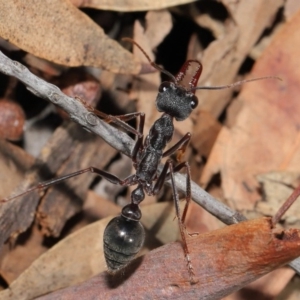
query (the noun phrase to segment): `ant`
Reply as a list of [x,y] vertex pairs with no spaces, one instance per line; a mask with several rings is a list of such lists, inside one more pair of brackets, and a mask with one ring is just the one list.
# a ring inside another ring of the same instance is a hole
[[[6,202],[36,190],[44,189],[52,185],[87,172],[94,173],[117,185],[126,186],[138,185],[131,193],[131,203],[123,207],[121,214],[110,221],[104,232],[104,253],[109,273],[115,273],[122,269],[132,261],[143,245],[145,237],[145,232],[140,220],[142,216],[139,205],[145,199],[145,193],[150,196],[157,195],[166,181],[171,179],[172,190],[179,227],[190,280],[192,284],[197,282],[194,278],[194,274],[186,239],[186,229],[184,223],[191,198],[191,172],[188,162],[180,162],[181,157],[184,153],[191,138],[191,134],[187,133],[174,145],[164,152],[164,150],[173,137],[174,131],[173,120],[182,121],[188,118],[192,112],[197,106],[198,100],[194,92],[199,89],[226,89],[247,82],[275,77],[264,77],[239,81],[229,85],[212,87],[199,87],[197,84],[202,71],[202,64],[196,60],[189,60],[184,63],[178,74],[174,76],[150,60],[149,56],[145,52],[135,41],[126,37],[125,40],[135,44],[142,52],[154,68],[170,77],[171,81],[162,82],[159,87],[156,102],[156,107],[162,114],[154,123],[145,139],[143,131],[145,120],[145,113],[138,112],[117,116],[108,115],[102,112],[89,108],[94,113],[107,122],[116,124],[129,133],[133,133],[137,138],[131,154],[131,158],[136,172],[123,180],[105,171],[92,167],[86,168],[61,177],[42,182],[37,185],[18,195],[1,200],[0,202]],[[182,169],[186,169],[186,202],[182,215],[179,206],[179,198],[175,183],[174,174]],[[175,166],[171,158],[166,161],[160,175],[157,169],[162,159],[169,156],[178,151],[177,159],[179,163]],[[182,82],[192,64],[196,66],[188,87],[183,86]],[[125,122],[139,117],[138,129],[135,129]]]

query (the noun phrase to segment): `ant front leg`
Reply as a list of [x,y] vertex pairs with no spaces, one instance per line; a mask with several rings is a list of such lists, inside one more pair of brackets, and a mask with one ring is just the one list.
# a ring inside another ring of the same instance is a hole
[[[144,127],[145,115],[145,114],[141,112],[137,112],[121,115],[114,116],[112,115],[105,114],[105,113],[93,108],[93,107],[87,104],[84,100],[79,97],[75,97],[75,100],[76,99],[82,103],[88,110],[99,117],[104,121],[107,123],[112,123],[117,125],[124,129],[127,133],[131,133],[139,137],[142,135],[140,128],[142,123],[142,128]],[[139,129],[137,130],[128,124],[126,122],[139,117],[140,117]]]
[[[127,133],[131,133],[138,137],[134,147],[131,155],[134,167],[136,168],[137,155],[143,146],[143,137],[144,139],[143,133],[145,121],[145,113],[141,112],[136,112],[123,115],[116,115],[118,116],[109,115],[97,110],[92,107],[87,105],[85,101],[78,97],[75,98],[77,99],[83,103],[87,109],[96,115],[100,117],[104,121],[108,123],[113,123],[119,126],[124,129]],[[139,117],[140,121],[137,130],[128,124],[126,122]]]
[[[143,133],[145,121],[145,113],[139,112],[132,113],[128,114],[115,116],[109,115],[107,115],[99,111],[95,110],[94,113],[99,116],[103,117],[105,121],[109,123],[111,122],[119,126],[129,133],[132,133],[137,136],[137,139],[131,155],[132,157],[133,164],[136,170],[136,165],[138,152],[142,149],[143,145],[143,137],[144,139]],[[124,123],[138,117],[140,118],[139,124],[137,130],[131,127],[128,123]]]
[[128,186],[132,185],[136,183],[135,175],[132,175],[123,180],[119,179],[118,177],[114,175],[99,169],[92,167],[88,167],[90,168],[83,169],[63,176],[39,183],[39,184],[18,195],[7,198],[0,200],[0,203],[4,203],[12,200],[21,196],[23,196],[32,192],[36,190],[42,190],[47,188],[51,186],[52,185],[57,184],[70,178],[75,177],[88,172],[95,173],[95,174],[104,178],[110,182],[114,184],[120,185],[123,186]]
[[[185,234],[186,230],[184,223],[188,206],[191,199],[191,188],[190,169],[189,164],[186,162],[180,164],[173,169],[173,164],[172,160],[168,160],[165,164],[163,169],[153,189],[153,195],[155,195],[159,192],[167,178],[171,176],[171,183],[176,213],[176,218],[177,216],[181,236],[182,240],[183,248],[186,260],[187,260],[187,265],[190,278],[190,283],[194,284],[198,282],[193,277],[195,276],[190,258],[190,253],[188,248]],[[179,170],[186,166],[188,175],[187,178],[187,188],[186,195],[187,202],[183,213],[181,216],[180,209],[180,202],[174,176],[174,173],[179,171]]]
[[[131,133],[139,137],[143,134],[140,133],[140,127],[142,123],[142,128],[144,127],[145,115],[144,113],[140,112],[129,113],[129,114],[113,116],[114,115],[108,115],[102,112],[97,110],[93,110],[92,112],[103,119],[104,121],[108,123],[112,123],[124,129],[127,133]],[[137,130],[128,124],[126,122],[139,117],[140,117],[139,127],[138,130]]]

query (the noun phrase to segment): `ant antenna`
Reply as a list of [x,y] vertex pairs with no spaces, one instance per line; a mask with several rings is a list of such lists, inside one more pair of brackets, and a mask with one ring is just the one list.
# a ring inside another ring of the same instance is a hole
[[169,72],[161,67],[151,60],[147,53],[144,50],[137,42],[130,38],[124,37],[126,38],[122,38],[123,41],[127,41],[137,46],[141,51],[147,59],[151,65],[153,67],[159,71],[165,74],[171,78],[172,78],[173,81],[176,82],[176,79],[174,75],[173,75]]
[[261,77],[257,78],[249,79],[238,81],[234,83],[226,85],[218,86],[203,86],[193,87],[192,86],[191,91],[203,89],[212,90],[218,90],[230,88],[241,85],[245,83],[261,80],[268,79],[276,79],[281,81],[283,80],[279,77],[273,76],[267,76],[265,77]]
[[[137,42],[130,38],[126,37],[121,40],[126,41],[131,43],[137,46],[147,59],[151,65],[154,68],[170,77],[177,85],[180,80],[181,80],[185,73],[185,71],[188,67],[191,62],[197,62],[199,61],[191,60],[186,62],[186,66],[184,66],[184,71],[180,72],[183,74],[178,74],[177,77],[176,77],[166,70],[161,67],[151,60],[147,53],[144,50]],[[281,81],[283,80],[279,77],[273,76],[265,76],[267,77],[262,77],[238,81],[234,83],[226,85],[218,86],[205,86],[191,87],[190,91],[201,90],[199,89],[214,90],[218,90],[236,87],[245,83],[261,80],[268,79],[276,79]],[[199,69],[201,68],[200,72],[196,80],[198,81],[200,75],[202,70],[202,66],[200,63]],[[193,85],[192,81],[190,84]]]

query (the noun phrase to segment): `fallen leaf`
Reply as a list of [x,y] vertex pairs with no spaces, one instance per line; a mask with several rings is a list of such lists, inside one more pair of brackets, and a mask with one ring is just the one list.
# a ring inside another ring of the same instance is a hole
[[198,150],[199,154],[205,157],[208,157],[211,150],[216,140],[220,130],[221,130],[222,126],[209,112],[205,111],[201,111],[198,116],[195,122],[193,133],[192,137],[191,142],[194,148]]
[[[113,217],[108,217],[90,225],[86,226],[65,238],[33,262],[31,266],[26,270],[12,283],[8,289],[0,293],[0,300],[19,299],[30,299],[46,293],[84,281],[98,273],[106,270],[106,266],[103,251],[103,233],[106,226]],[[165,243],[172,241],[177,239],[179,229],[176,218],[174,222],[175,211],[173,203],[169,203],[165,202],[143,207],[142,208],[143,217],[142,220],[146,229],[151,230],[151,233],[155,235],[157,239]]]
[[288,267],[284,267],[276,270],[270,273],[251,283],[247,286],[239,291],[221,300],[238,300],[245,299],[245,294],[247,299],[260,299],[264,300],[273,299],[282,291],[295,274],[295,271]]
[[[83,281],[97,273],[106,269],[103,253],[102,239],[101,234],[112,217],[109,217],[85,227],[64,239],[41,256],[10,285],[10,288],[0,293],[0,299],[4,300],[13,299],[30,299],[54,290]],[[70,249],[72,254],[70,256]]]
[[[282,204],[282,199],[286,199],[299,184],[300,174],[295,172],[270,172],[268,173],[257,175],[257,179],[262,186],[262,192],[264,196],[263,201],[258,202],[254,210],[264,215],[268,215],[270,216],[275,215],[279,208]],[[287,211],[281,219],[284,220],[286,225],[291,224],[295,226],[299,227],[300,211],[300,202],[296,201],[292,207]]]
[[[1,182],[0,197],[2,198],[6,196],[11,193],[16,186],[22,182],[25,172],[32,166],[34,162],[34,158],[24,151],[18,147],[4,140],[0,139],[0,165],[1,171],[0,176]],[[15,180],[11,180],[12,177]]]
[[[227,20],[224,34],[217,39],[210,43],[203,53],[199,53],[196,59],[201,59],[203,66],[203,73],[200,79],[200,85],[220,85],[232,83],[236,78],[237,73],[251,49],[266,28],[273,20],[279,8],[283,5],[283,0],[278,0],[274,1],[270,0],[266,1],[255,0],[251,1],[239,1],[235,2],[222,0],[225,4],[229,2],[228,8],[231,14],[232,18]],[[219,117],[231,98],[232,90],[227,89],[220,91],[198,91],[197,94],[200,102],[199,109],[209,111],[214,117]],[[230,10],[231,5],[234,5],[234,9]]]
[[178,5],[181,5],[196,1],[197,0],[166,0],[162,1],[156,0],[155,1],[147,0],[139,1],[141,0],[116,0],[112,1],[102,0],[70,0],[74,5],[78,7],[86,7],[97,8],[103,10],[111,10],[128,12],[133,11],[139,11],[156,10],[165,8]]
[[145,36],[146,35],[149,41],[151,49],[153,49],[157,47],[165,38],[170,32],[173,26],[172,21],[172,17],[171,13],[167,10],[162,10],[158,11],[150,11],[146,14],[145,18],[146,22]]
[[[75,7],[67,0],[48,0],[41,2],[37,0],[31,0],[24,5],[23,1],[10,1],[0,0],[0,16],[1,20],[0,29],[0,36],[24,50],[37,56],[51,61],[60,64],[68,66],[79,66],[83,65],[88,66],[101,67],[112,72],[136,74],[140,71],[141,65],[128,51],[123,48],[115,41],[106,36],[101,28],[82,12]],[[14,16],[14,22],[11,22],[11,16]]]
[[294,277],[294,278],[287,286],[284,290],[276,299],[277,300],[298,300],[300,297],[300,281],[299,277]]
[[22,240],[17,242],[20,242],[12,248],[9,244],[4,246],[4,250],[1,251],[3,255],[3,259],[1,259],[1,275],[8,285],[12,282],[22,273],[30,266],[33,261],[47,250],[47,246],[43,242],[44,238],[40,231],[37,225],[32,227],[30,231],[24,236],[22,236]]
[[[39,191],[31,192],[27,194],[1,205],[0,218],[1,235],[0,236],[0,244],[2,244],[12,235],[18,235],[22,232],[26,231],[32,223],[37,214],[37,220],[46,234],[52,233],[55,237],[59,235],[67,220],[80,211],[82,207],[82,203],[88,188],[93,179],[93,174],[86,173],[77,178],[75,177],[58,185],[51,187],[41,195],[44,196],[40,204],[41,196]],[[27,190],[38,182],[42,182],[54,176],[54,174],[60,175],[65,171],[68,175],[73,171],[77,171],[91,165],[91,160],[101,168],[116,154],[115,150],[111,150],[110,146],[102,140],[95,138],[73,123],[69,123],[61,126],[56,130],[52,137],[44,147],[34,165],[26,175],[22,182],[15,192],[15,195]],[[98,151],[102,148],[103,150],[100,155]]]
[[299,36],[300,12],[289,22],[284,27],[277,35],[256,64],[250,77],[259,77],[267,74],[280,76],[284,81],[272,80],[267,80],[243,86],[239,99],[243,104],[234,124],[230,130],[222,128],[200,181],[207,184],[212,174],[220,169],[222,181],[222,188],[226,199],[236,208],[253,210],[254,205],[261,197],[258,192],[258,184],[255,178],[256,175],[276,170],[298,172],[300,163],[300,154],[298,150],[300,145],[299,124],[298,116],[300,111],[299,98],[299,58],[297,50],[300,40]]
[[300,8],[300,4],[299,1],[295,0],[287,0],[284,7],[284,14],[285,16],[288,20],[292,18],[292,16],[294,16]]

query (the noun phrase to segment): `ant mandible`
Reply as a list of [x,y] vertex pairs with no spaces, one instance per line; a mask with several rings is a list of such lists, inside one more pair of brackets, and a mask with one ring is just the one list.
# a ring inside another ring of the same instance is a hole
[[[140,220],[142,216],[139,205],[145,199],[145,193],[150,196],[157,195],[166,181],[170,178],[175,206],[183,247],[188,269],[190,283],[196,283],[194,273],[187,244],[184,223],[191,198],[191,174],[188,162],[180,162],[175,167],[172,160],[168,159],[165,163],[161,173],[158,172],[158,167],[162,159],[178,152],[178,161],[185,151],[191,138],[191,134],[187,133],[174,145],[169,149],[165,151],[166,146],[172,139],[174,132],[173,120],[180,121],[187,119],[198,104],[198,100],[194,93],[198,89],[226,89],[247,82],[275,77],[264,77],[240,81],[229,85],[213,87],[196,87],[202,71],[202,64],[196,60],[189,60],[184,63],[178,74],[174,76],[153,62],[141,47],[133,39],[126,38],[125,40],[135,44],[143,53],[154,68],[170,77],[171,81],[162,82],[159,87],[156,102],[156,107],[162,114],[151,127],[148,134],[145,138],[143,133],[145,120],[145,113],[138,112],[117,116],[112,116],[96,110],[91,111],[107,122],[116,124],[129,133],[133,133],[137,138],[131,154],[131,158],[136,172],[123,180],[105,171],[92,167],[86,168],[64,176],[43,182],[18,195],[0,201],[7,202],[38,189],[44,189],[52,185],[87,172],[94,173],[117,185],[126,186],[138,185],[131,193],[131,203],[123,207],[121,214],[110,221],[104,232],[104,251],[108,272],[115,273],[122,269],[131,262],[143,245],[145,237],[145,232]],[[180,211],[179,198],[175,183],[174,174],[184,168],[186,172],[186,203],[182,215]],[[187,88],[181,83],[193,63],[196,68]],[[139,123],[137,131],[125,122],[139,117]]]

